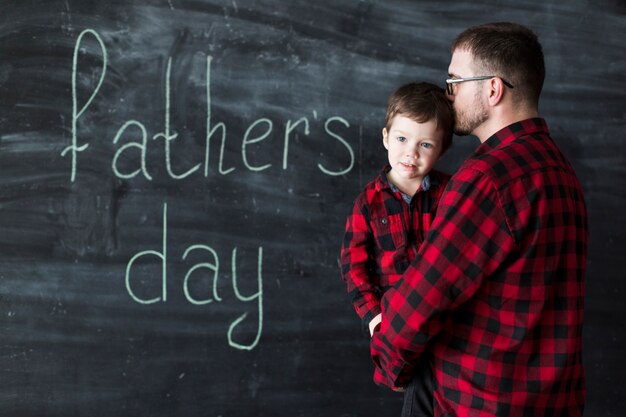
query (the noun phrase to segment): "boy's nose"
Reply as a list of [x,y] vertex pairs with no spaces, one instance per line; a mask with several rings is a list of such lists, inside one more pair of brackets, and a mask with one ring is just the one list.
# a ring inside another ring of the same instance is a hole
[[419,153],[418,149],[413,149],[408,151],[406,156],[412,159],[416,159],[419,158]]

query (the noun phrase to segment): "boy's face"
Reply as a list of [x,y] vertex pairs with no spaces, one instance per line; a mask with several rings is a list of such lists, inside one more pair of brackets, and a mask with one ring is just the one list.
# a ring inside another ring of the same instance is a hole
[[391,169],[390,174],[392,182],[398,186],[406,186],[419,185],[425,175],[429,173],[441,155],[443,132],[437,128],[436,120],[430,120],[423,123],[419,123],[398,113],[392,120],[389,131],[383,127],[383,143],[388,152],[388,158]]

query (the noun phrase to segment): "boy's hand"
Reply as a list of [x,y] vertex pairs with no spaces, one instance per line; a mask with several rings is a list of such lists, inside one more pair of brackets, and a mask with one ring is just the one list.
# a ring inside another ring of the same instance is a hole
[[370,337],[371,336],[373,336],[373,334],[376,329],[380,324],[382,319],[382,316],[380,312],[379,314],[372,319],[369,324]]

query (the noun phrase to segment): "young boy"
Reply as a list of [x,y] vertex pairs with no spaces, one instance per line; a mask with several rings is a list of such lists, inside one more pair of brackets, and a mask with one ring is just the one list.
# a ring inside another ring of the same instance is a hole
[[[376,178],[366,185],[355,201],[352,213],[348,216],[345,235],[341,252],[341,272],[356,311],[371,336],[380,323],[381,313],[380,300],[383,293],[397,282],[414,258],[429,229],[441,196],[449,180],[449,175],[433,170],[433,166],[450,146],[452,141],[453,117],[452,108],[442,89],[428,83],[412,83],[401,86],[390,96],[383,131],[383,144],[388,152],[388,163]],[[414,409],[428,409],[432,407],[432,398],[420,387],[432,379],[428,366],[421,366],[405,391],[402,415],[412,415]]]
[[371,336],[380,321],[380,298],[385,291],[396,283],[415,256],[427,233],[441,196],[450,176],[432,169],[437,161],[450,146],[452,141],[453,116],[451,106],[442,89],[429,83],[412,83],[401,86],[390,96],[383,131],[383,144],[388,152],[388,163],[376,178],[366,185],[355,201],[352,213],[348,216],[345,235],[341,252],[341,272],[356,311]]

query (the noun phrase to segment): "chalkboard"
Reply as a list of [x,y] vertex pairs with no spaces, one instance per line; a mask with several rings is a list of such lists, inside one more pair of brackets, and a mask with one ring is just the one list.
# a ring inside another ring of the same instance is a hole
[[[547,75],[541,109],[557,141],[574,166],[584,186],[590,214],[591,236],[585,335],[585,359],[589,388],[587,416],[624,416],[623,397],[626,347],[624,257],[624,131],[626,10],[620,2],[500,1],[490,3],[417,1],[204,1],[198,0],[26,1],[5,2],[0,8],[0,373],[0,416],[398,416],[402,396],[373,385],[368,346],[339,275],[338,256],[346,215],[356,194],[386,161],[380,135],[388,93],[404,82],[424,80],[444,85],[451,40],[465,27],[488,20],[514,20],[535,29],[545,47]],[[452,173],[479,142],[474,138],[459,138],[439,166]]]

